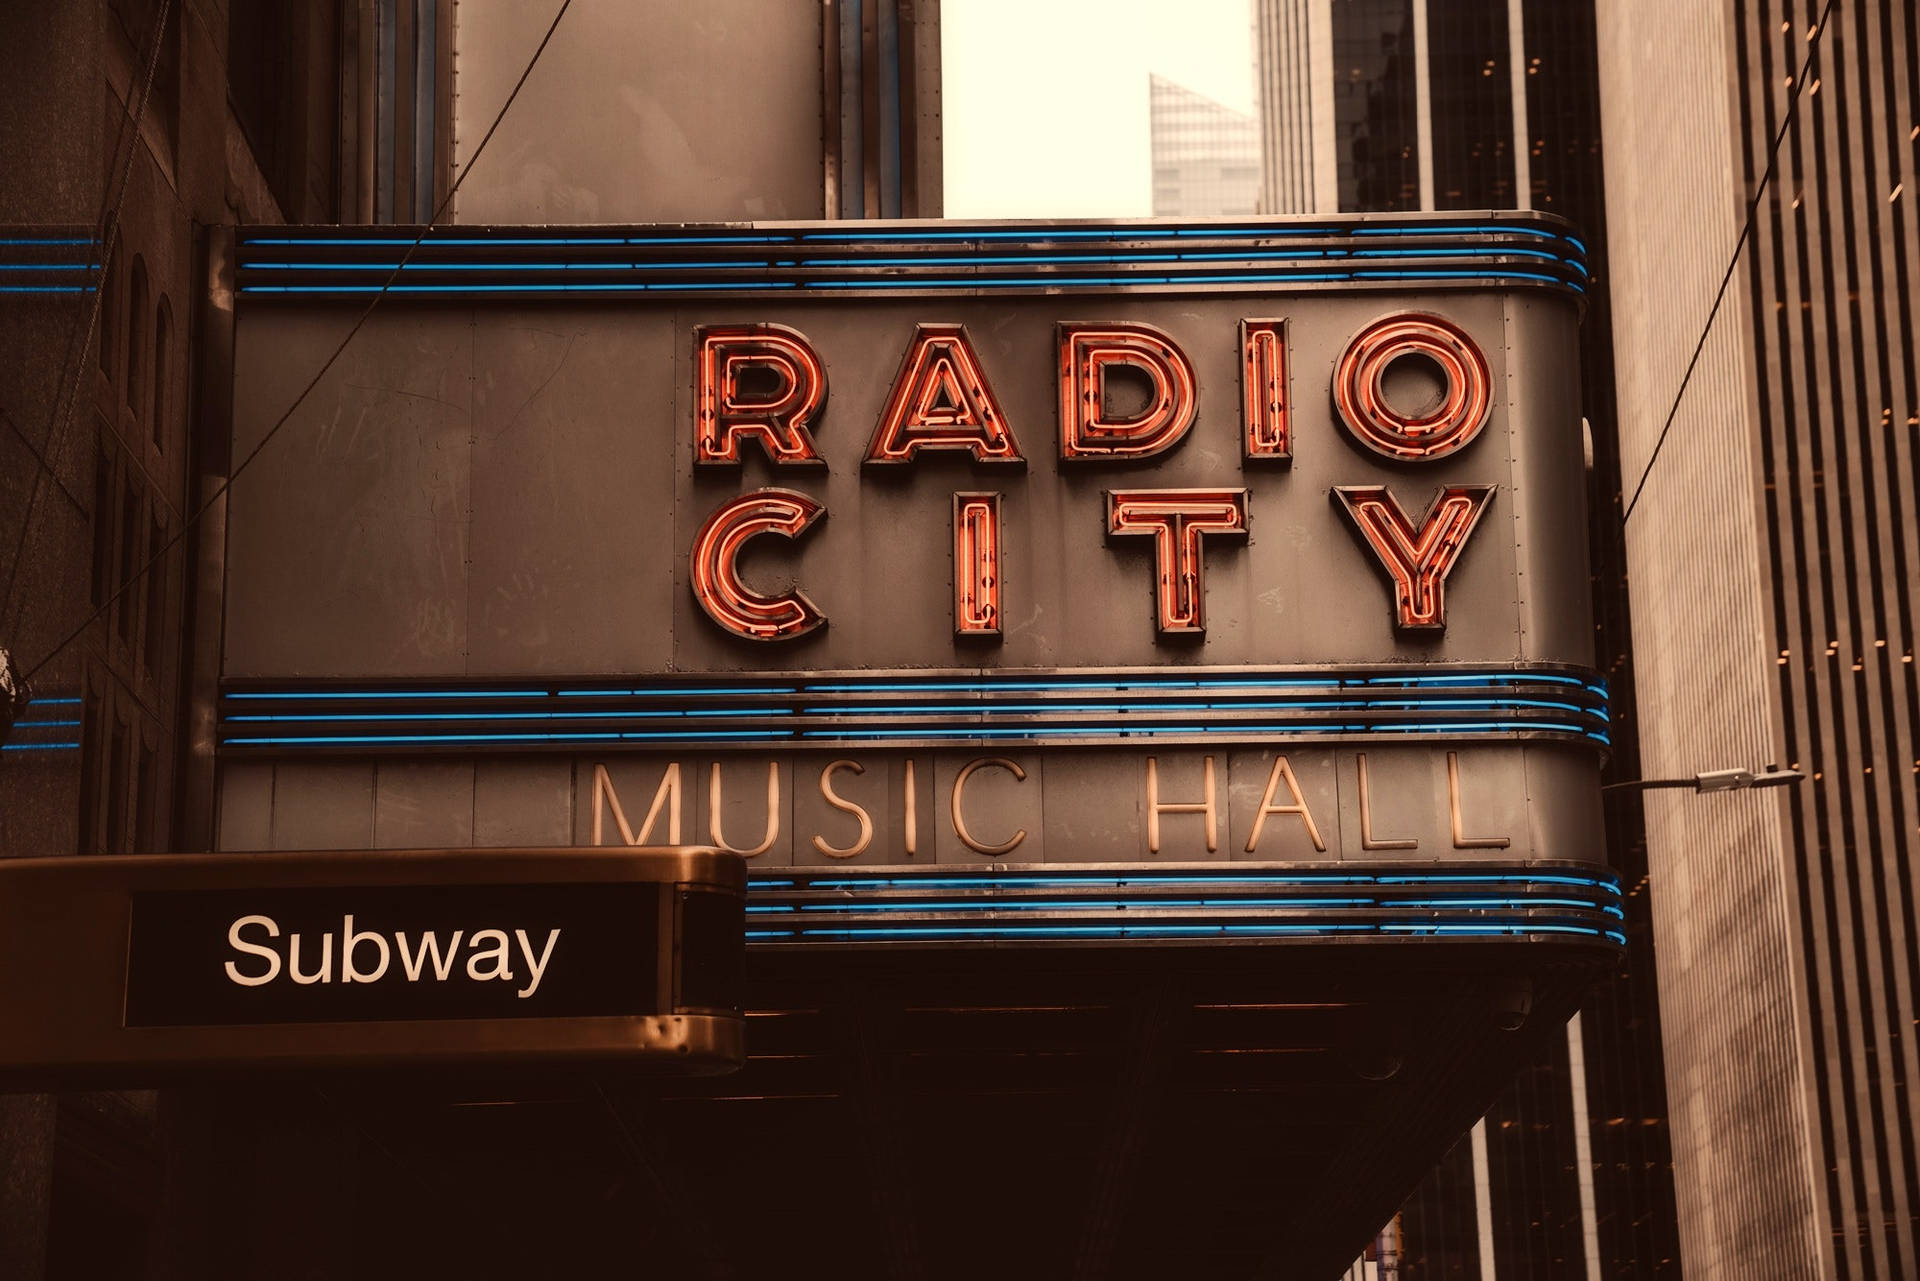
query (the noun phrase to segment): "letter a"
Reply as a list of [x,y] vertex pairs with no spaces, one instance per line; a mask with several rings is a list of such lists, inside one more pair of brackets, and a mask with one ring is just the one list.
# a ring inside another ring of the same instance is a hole
[[976,462],[1025,463],[963,326],[954,324],[924,324],[917,327],[871,441],[865,461],[871,464],[909,463],[920,450],[967,451]]

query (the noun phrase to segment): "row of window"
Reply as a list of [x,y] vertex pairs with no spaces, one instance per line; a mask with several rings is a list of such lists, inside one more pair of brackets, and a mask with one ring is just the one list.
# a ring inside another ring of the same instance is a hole
[[[110,599],[118,586],[125,584],[168,543],[167,509],[157,495],[149,493],[142,473],[125,455],[102,425],[95,463],[93,503],[93,550],[90,574],[90,596],[96,609]],[[164,562],[120,594],[107,618],[110,636],[109,653],[128,657],[127,668],[137,668],[148,682],[159,682],[165,657],[168,566]]]
[[83,699],[82,724],[80,852],[87,853],[134,853],[163,851],[167,844],[160,724],[102,665],[94,664],[89,672]]
[[144,425],[156,450],[166,451],[169,425],[171,349],[174,336],[171,303],[164,292],[153,302],[144,258],[135,253],[127,273],[125,310],[120,307],[119,263],[108,262],[101,283],[98,355],[100,369],[110,382],[119,384],[127,408],[136,423]]

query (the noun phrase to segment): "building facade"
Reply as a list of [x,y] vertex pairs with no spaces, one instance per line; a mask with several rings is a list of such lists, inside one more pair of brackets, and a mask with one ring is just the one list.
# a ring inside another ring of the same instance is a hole
[[[1263,207],[1294,212],[1515,207],[1549,210],[1572,220],[1600,259],[1582,330],[1583,409],[1590,435],[1589,510],[1597,644],[1613,690],[1615,723],[1631,728],[1637,713],[1624,547],[1620,539],[1621,463],[1616,435],[1607,192],[1601,149],[1593,6],[1489,0],[1441,5],[1422,0],[1253,0],[1253,26],[1265,172]],[[1615,984],[1602,985],[1550,1055],[1537,1059],[1410,1200],[1398,1226],[1404,1276],[1658,1276],[1679,1274],[1648,880],[1639,798],[1623,790],[1608,794],[1609,847],[1627,875],[1629,959]],[[1643,772],[1632,732],[1620,734],[1608,771],[1610,781],[1636,780]]]
[[1648,825],[1682,1240],[1690,1271],[1704,1277],[1890,1277],[1916,1274],[1916,971],[1916,699],[1916,373],[1910,275],[1916,260],[1916,18],[1910,4],[1871,3],[1822,7],[1697,5],[1677,24],[1671,11],[1632,2],[1601,7],[1601,92],[1611,165],[1609,195],[1624,474],[1646,479],[1627,521],[1644,762],[1650,775],[1775,760],[1807,777],[1781,794],[1649,802]]
[[[57,713],[20,726],[1,786],[9,853],[369,849],[706,841],[757,858],[753,1056],[740,1078],[673,1089],[600,1075],[524,1084],[235,1081],[219,1088],[8,1099],[0,1222],[7,1275],[404,1275],[436,1270],[602,1272],[639,1254],[693,1276],[804,1268],[902,1276],[1331,1273],[1504,1079],[1556,1046],[1589,975],[1612,968],[1634,929],[1598,833],[1608,693],[1593,665],[1573,369],[1587,253],[1560,224],[1522,214],[1273,225],[820,228],[814,220],[939,214],[937,5],[579,6],[522,87],[547,19],[526,7],[369,3],[219,8],[65,5],[48,40],[11,51],[46,84],[8,109],[53,112],[100,96],[130,142],[46,158],[51,196],[18,217],[54,228],[17,267],[64,271],[102,353],[81,361],[103,451],[46,472],[71,501],[26,529],[32,618],[99,617],[76,646],[44,620],[9,636]],[[96,280],[52,252],[118,242],[86,219],[122,153],[156,173],[155,220],[192,268],[151,247]],[[757,534],[782,532],[836,625],[761,560],[733,555]],[[339,365],[327,356],[386,270],[399,282]],[[1373,370],[1387,407],[1294,393]],[[1449,438],[1386,430],[1437,389]],[[735,457],[702,433],[688,389],[712,391]],[[455,222],[399,266],[410,225],[445,208]],[[179,139],[134,138],[171,85]],[[1441,486],[1424,517],[1402,509],[1413,476]],[[1435,366],[1386,372],[1404,337]],[[717,381],[701,343],[736,344]],[[1331,282],[1317,258],[1372,264]],[[1379,342],[1382,309],[1419,307]],[[17,310],[22,336],[66,332]]]
[[1153,187],[1152,208],[1155,217],[1192,217],[1246,215],[1256,212],[1261,169],[1256,121],[1163,76],[1149,75],[1150,143]]

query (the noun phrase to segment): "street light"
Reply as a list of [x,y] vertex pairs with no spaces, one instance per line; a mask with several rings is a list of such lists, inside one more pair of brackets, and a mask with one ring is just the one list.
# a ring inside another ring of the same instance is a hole
[[1806,776],[1796,769],[1780,769],[1771,765],[1758,772],[1743,768],[1736,768],[1705,771],[1688,778],[1634,780],[1604,785],[1602,791],[1669,789],[1690,789],[1698,793],[1719,792],[1783,786],[1801,782]]

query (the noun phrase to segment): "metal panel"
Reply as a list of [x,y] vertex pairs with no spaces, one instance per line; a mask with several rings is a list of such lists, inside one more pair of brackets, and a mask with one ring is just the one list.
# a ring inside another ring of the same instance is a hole
[[[668,317],[598,307],[524,316],[510,326],[482,325],[471,331],[474,355],[470,595],[471,629],[466,661],[470,671],[569,674],[660,670],[668,663],[667,636],[657,621],[670,615],[669,549],[657,547],[661,530],[676,501],[674,474],[660,464],[682,441],[680,379],[668,380],[674,338]],[[661,373],[636,390],[624,370],[654,352],[661,356]]]
[[272,849],[281,850],[373,848],[374,840],[374,766],[368,762],[316,762],[276,772],[273,797]]
[[221,766],[219,790],[219,819],[216,829],[219,850],[268,848],[271,843],[271,825],[273,813],[273,782],[274,766],[270,763],[232,762]]
[[[415,676],[463,671],[467,638],[471,428],[468,411],[473,339],[469,315],[438,310],[373,316],[353,344],[230,496],[225,675],[362,672]],[[286,410],[352,321],[335,313],[275,317],[267,338],[257,317],[240,317],[234,405],[235,457],[243,460]]]
[[[569,13],[456,200],[460,222],[590,222],[816,217],[823,215],[821,60],[793,55],[821,44],[821,6],[789,0],[733,0],[729,3],[689,5],[670,0],[578,6]],[[459,93],[454,102],[454,164],[465,166],[547,28],[554,6],[547,4],[461,5],[454,19]]]
[[388,762],[378,764],[375,780],[373,845],[377,848],[394,849],[437,847],[462,848],[474,845],[475,766],[470,762]]
[[571,844],[573,801],[573,769],[570,761],[480,761],[475,764],[473,807],[473,843],[479,847]]

